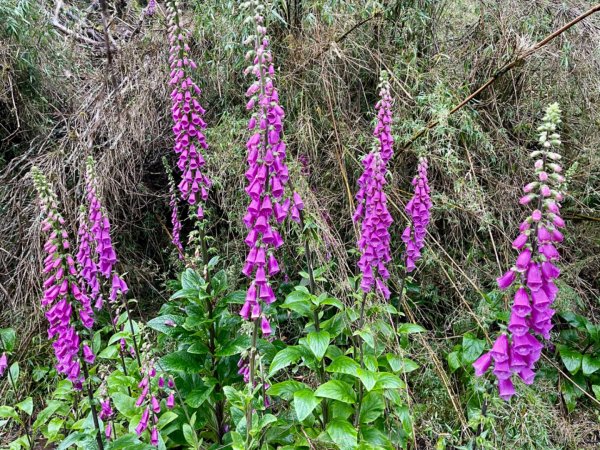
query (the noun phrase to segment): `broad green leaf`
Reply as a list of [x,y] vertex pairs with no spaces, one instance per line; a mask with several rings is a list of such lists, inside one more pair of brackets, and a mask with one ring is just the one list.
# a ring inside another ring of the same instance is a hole
[[457,369],[461,367],[460,356],[459,352],[457,351],[453,351],[447,355],[447,359],[449,367],[450,368],[452,373],[456,371]]
[[351,358],[347,356],[338,356],[332,361],[326,369],[327,372],[347,374],[349,375],[358,376],[357,369],[360,367],[358,363]]
[[322,306],[324,305],[333,306],[340,310],[344,310],[344,306],[343,303],[339,300],[335,298],[330,298],[323,299],[320,304]]
[[192,269],[188,268],[182,275],[181,281],[183,289],[200,290],[204,288],[205,282],[203,278],[196,272]]
[[155,318],[147,322],[148,326],[153,329],[167,335],[172,335],[177,331],[177,327],[182,325],[185,321],[185,317],[170,314],[166,314]]
[[370,354],[366,354],[363,359],[364,361],[364,366],[368,369],[374,372],[378,371],[378,361],[376,357],[374,355]]
[[326,331],[320,331],[318,332],[312,332],[308,334],[307,338],[307,342],[310,349],[317,359],[317,360],[321,361],[326,351],[330,341],[330,334]]
[[138,409],[135,405],[136,399],[131,397],[128,395],[123,393],[117,392],[112,395],[112,400],[117,410],[124,416],[129,419],[138,413]]
[[[13,352],[15,348],[16,342],[16,331],[12,328],[2,328],[0,331],[0,335],[1,339],[0,344],[0,353],[1,355],[4,351],[9,352]],[[4,344],[4,347],[1,345]]]
[[361,368],[357,368],[357,374],[367,391],[371,391],[377,382],[378,378],[378,373],[374,372]]
[[160,431],[162,429],[170,423],[178,418],[178,416],[175,412],[171,411],[168,411],[161,414],[157,426]]
[[57,439],[64,424],[65,420],[59,417],[55,417],[48,423],[46,436],[51,440]]
[[575,374],[580,369],[582,362],[583,355],[579,352],[568,347],[564,345],[559,345],[558,347],[560,355],[564,365],[571,374]]
[[385,356],[393,372],[399,372],[406,373],[411,372],[419,368],[418,364],[412,360],[407,358],[403,358],[393,354],[389,353]]
[[193,448],[196,448],[196,442],[197,438],[195,433],[192,428],[189,424],[185,423],[183,426],[182,430],[185,441]]
[[119,352],[118,348],[114,345],[110,345],[103,349],[97,356],[98,358],[103,359],[115,359],[119,356]]
[[340,380],[331,380],[319,386],[314,394],[318,397],[328,398],[340,401],[346,403],[354,403],[356,400],[355,393],[351,385]]
[[248,335],[243,335],[229,341],[224,345],[216,351],[216,356],[222,357],[227,356],[231,356],[239,354],[249,347],[250,343],[250,339]]
[[186,395],[185,400],[186,404],[193,408],[198,408],[208,399],[214,388],[214,385],[210,385],[203,388],[194,389],[193,391]]
[[299,290],[295,290],[290,293],[286,298],[284,303],[280,306],[283,308],[291,309],[302,316],[307,317],[312,317],[312,308],[313,306],[310,300],[310,294]]
[[216,296],[222,293],[227,287],[227,273],[223,270],[221,270],[214,275],[211,280],[212,295]]
[[597,400],[600,400],[600,385],[592,385],[592,390]]
[[355,332],[355,335],[359,335],[364,342],[371,348],[374,349],[375,347],[375,342],[374,337],[370,330],[366,328]]
[[426,329],[419,325],[411,323],[404,323],[398,327],[398,333],[407,334],[426,332]]
[[33,401],[32,397],[27,397],[26,399],[16,404],[15,406],[24,412],[28,415],[31,416],[33,412]]
[[294,407],[299,421],[302,421],[311,414],[314,409],[320,402],[311,389],[302,389],[294,392]]
[[368,443],[369,447],[367,448],[375,450],[399,448],[406,448],[406,444],[401,441],[396,442],[396,446],[392,446],[392,445],[386,434],[376,427],[368,425],[361,427],[361,435],[364,443]]
[[18,414],[13,407],[5,405],[1,405],[3,406],[0,406],[0,419],[13,419],[18,421],[19,420],[19,416]]
[[222,301],[227,304],[244,304],[245,302],[246,292],[244,291],[236,291],[231,293],[230,293],[225,296]]
[[378,373],[378,378],[376,384],[373,389],[377,390],[386,389],[402,389],[406,387],[403,381],[395,375],[388,373]]
[[50,400],[47,405],[43,410],[38,413],[35,421],[32,426],[32,430],[36,430],[43,426],[62,405],[63,403],[59,401],[54,400]]
[[480,357],[485,347],[486,341],[481,339],[476,338],[470,334],[466,333],[463,337],[462,344],[462,361],[465,366],[470,365]]
[[148,444],[141,442],[137,435],[134,433],[131,433],[124,435],[113,441],[109,441],[105,446],[105,450],[142,450],[153,449],[156,447],[153,447]]
[[206,344],[206,343],[202,341],[197,341],[199,342],[194,342],[191,346],[187,348],[187,352],[193,354],[202,355],[209,354],[210,350]]
[[357,445],[357,430],[351,423],[346,420],[340,419],[333,419],[328,424],[326,428],[327,432],[332,440],[339,448],[344,450],[349,449],[354,449]]
[[180,351],[168,354],[161,358],[160,367],[167,372],[176,371],[182,371],[188,373],[197,373],[202,369],[203,365],[202,359],[197,356],[186,351]]
[[374,421],[381,416],[384,410],[385,406],[384,398],[380,393],[374,392],[368,392],[364,397],[361,403],[360,410],[360,423],[368,423]]
[[288,366],[297,362],[301,358],[301,353],[299,349],[295,347],[291,346],[283,349],[276,354],[271,363],[269,372],[269,376],[272,376],[280,370]]
[[285,400],[290,401],[295,393],[300,390],[307,389],[307,385],[303,383],[292,380],[287,380],[282,382],[274,384],[267,390],[267,394],[271,396],[281,397]]
[[80,443],[84,441],[88,438],[88,434],[84,432],[79,432],[70,434],[63,440],[61,442],[55,450],[65,450],[73,448],[74,444]]
[[600,369],[600,357],[594,357],[587,355],[583,355],[582,362],[582,371],[584,375],[588,376],[594,373]]
[[9,370],[12,380],[17,387],[19,387],[19,382],[20,368],[19,364],[16,360],[10,367]]

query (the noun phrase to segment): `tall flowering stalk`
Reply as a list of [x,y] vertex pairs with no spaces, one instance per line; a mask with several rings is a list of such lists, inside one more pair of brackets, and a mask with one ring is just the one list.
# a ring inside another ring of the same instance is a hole
[[412,183],[414,190],[414,195],[407,205],[405,209],[411,220],[411,224],[406,227],[402,235],[402,239],[406,246],[405,258],[406,272],[410,273],[416,268],[415,263],[421,256],[421,249],[423,249],[427,226],[430,219],[430,211],[432,204],[430,197],[430,188],[428,183],[427,174],[428,163],[426,158],[422,157],[419,160],[417,175],[413,178]]
[[173,89],[171,93],[172,105],[171,111],[174,124],[172,129],[175,137],[174,151],[179,157],[177,165],[182,173],[182,179],[178,186],[183,199],[191,205],[197,205],[197,214],[199,218],[203,218],[203,209],[200,203],[206,201],[211,183],[209,179],[203,172],[205,162],[201,151],[209,148],[202,130],[207,127],[203,117],[205,111],[199,101],[201,90],[191,78],[192,71],[198,67],[189,55],[190,49],[187,41],[190,36],[189,32],[182,28],[180,22],[180,12],[177,8],[177,2],[169,2],[167,8],[169,23],[169,32],[170,52],[169,61],[171,70],[169,83]]
[[248,102],[247,109],[254,111],[247,127],[254,132],[246,143],[248,168],[245,174],[249,184],[245,189],[250,198],[250,202],[243,220],[249,231],[245,239],[249,249],[242,272],[252,280],[246,296],[246,301],[239,314],[246,320],[261,320],[261,328],[264,336],[271,334],[271,328],[268,320],[263,313],[261,303],[270,304],[276,300],[269,279],[280,271],[278,262],[273,251],[283,245],[283,240],[276,227],[284,221],[290,211],[293,219],[299,219],[299,211],[304,207],[299,195],[294,193],[292,200],[284,197],[284,189],[289,177],[288,169],[285,163],[286,145],[282,138],[284,112],[279,103],[278,92],[274,85],[273,77],[275,73],[266,29],[263,25],[262,5],[255,4],[257,13],[248,19],[254,23],[256,33],[249,37],[246,43],[254,42],[254,49],[249,51],[246,56],[252,63],[244,72],[253,74],[256,79],[247,91]]
[[[98,185],[94,159],[90,156],[86,161],[85,182],[85,192],[87,203],[87,217],[85,207],[80,217],[79,233],[79,250],[77,254],[77,259],[86,291],[95,300],[95,306],[98,310],[103,306],[102,279],[106,280],[109,301],[113,307],[119,298],[127,312],[134,344],[138,353],[137,344],[125,296],[128,291],[128,285],[115,269],[118,258],[112,242],[111,233],[111,225],[108,216],[102,207],[102,203],[98,191]],[[123,353],[121,353],[124,373],[126,372]]]
[[88,397],[97,434],[96,436],[99,449],[104,449],[87,366],[94,363],[95,357],[90,347],[81,340],[78,328],[80,324],[83,329],[92,330],[94,319],[91,301],[82,286],[82,280],[76,268],[75,261],[69,252],[71,247],[68,238],[68,234],[64,228],[65,221],[58,210],[58,201],[46,178],[35,166],[32,170],[33,181],[39,197],[43,216],[42,230],[48,234],[48,239],[44,246],[47,256],[44,260],[43,273],[47,275],[44,285],[44,293],[41,303],[47,310],[45,314],[49,322],[48,335],[49,339],[54,339],[53,346],[57,361],[56,366],[57,371],[66,375],[76,389],[81,389],[84,381],[88,380]]
[[493,365],[493,374],[497,377],[500,397],[507,401],[516,393],[511,377],[516,374],[525,384],[532,384],[535,377],[535,365],[540,357],[543,346],[537,336],[549,341],[552,327],[551,319],[555,312],[550,306],[557,297],[558,289],[554,282],[561,272],[554,264],[560,257],[555,245],[563,240],[561,229],[566,225],[560,215],[560,203],[563,199],[561,187],[565,180],[561,174],[562,168],[557,162],[562,157],[553,150],[560,145],[560,135],[556,132],[560,119],[560,110],[557,103],[548,107],[542,124],[539,128],[541,149],[530,154],[535,160],[534,164],[536,179],[524,187],[525,194],[520,201],[521,205],[536,204],[535,209],[519,226],[519,235],[511,244],[519,253],[514,266],[497,280],[500,289],[504,291],[516,283],[516,287],[507,332],[497,338],[490,352],[484,354],[473,364],[476,376],[481,376]]
[[376,105],[378,112],[378,120],[373,133],[375,137],[372,151],[362,161],[364,171],[358,180],[359,191],[356,195],[357,205],[353,220],[361,224],[361,231],[358,245],[361,255],[358,265],[362,274],[361,288],[366,294],[375,287],[387,300],[391,294],[385,282],[389,277],[389,272],[386,266],[391,259],[389,228],[393,221],[387,207],[387,200],[384,188],[386,182],[387,164],[393,153],[393,139],[391,135],[391,106],[392,102],[388,83],[384,73],[382,79],[380,86],[380,99]]
[[[245,175],[249,183],[245,190],[251,199],[243,220],[249,231],[245,239],[249,251],[242,271],[251,281],[246,296],[245,302],[240,312],[243,319],[253,321],[254,325],[248,365],[248,383],[252,392],[255,382],[255,366],[256,344],[259,327],[264,337],[273,333],[269,321],[264,313],[262,304],[269,305],[275,301],[275,295],[269,279],[280,271],[279,264],[273,251],[283,245],[283,240],[276,227],[291,213],[292,219],[299,221],[303,203],[299,195],[295,193],[292,198],[284,198],[285,189],[289,176],[288,169],[285,163],[286,145],[282,139],[284,110],[279,104],[278,92],[274,85],[275,71],[263,15],[264,6],[254,1],[243,4],[244,7],[254,6],[253,15],[245,20],[253,25],[253,34],[248,37],[244,44],[253,43],[253,48],[247,52],[246,57],[251,63],[246,69],[245,74],[254,74],[255,80],[245,93],[248,98],[247,109],[253,112],[247,127],[253,132],[246,144],[248,168]],[[249,404],[246,415],[248,434],[251,427],[253,405]]]
[[66,375],[76,388],[81,388],[83,378],[81,372],[81,362],[84,357],[91,363],[94,357],[88,345],[82,343],[76,326],[80,324],[86,329],[91,329],[94,323],[93,313],[90,299],[81,288],[74,259],[70,254],[70,244],[64,226],[65,221],[58,210],[58,201],[45,177],[37,168],[32,168],[32,174],[44,217],[42,224],[42,230],[49,234],[44,249],[48,255],[45,259],[43,272],[47,277],[44,283],[44,293],[41,303],[47,310],[45,314],[49,322],[48,337],[54,339],[53,346],[57,360],[56,368],[58,372]]

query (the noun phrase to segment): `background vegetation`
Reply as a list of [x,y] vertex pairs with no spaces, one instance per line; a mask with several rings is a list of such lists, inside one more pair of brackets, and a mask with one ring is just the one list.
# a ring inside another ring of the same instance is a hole
[[[307,213],[320,228],[319,265],[326,266],[327,289],[351,305],[349,277],[356,273],[356,231],[351,220],[360,157],[368,151],[380,70],[388,70],[394,99],[396,154],[391,164],[392,248],[399,248],[410,184],[418,156],[428,155],[434,208],[424,259],[411,280],[402,307],[407,319],[428,329],[413,340],[406,352],[422,368],[407,375],[417,448],[465,448],[478,433],[487,448],[596,448],[600,444],[599,401],[592,376],[569,364],[564,352],[547,353],[538,381],[508,404],[485,392],[468,371],[470,348],[485,344],[486,334],[494,334],[509,300],[495,289],[495,280],[514,258],[510,245],[523,213],[517,198],[532,174],[528,154],[535,145],[536,131],[544,106],[558,100],[563,111],[563,155],[570,189],[563,213],[567,222],[554,341],[576,352],[597,355],[600,252],[600,14],[579,23],[501,77],[471,103],[452,115],[451,109],[525,49],[590,8],[593,2],[576,0],[434,1],[281,0],[274,3],[269,16],[293,180],[305,200]],[[57,190],[72,232],[76,231],[77,203],[72,199],[81,194],[85,156],[94,155],[119,255],[141,319],[152,318],[171,293],[166,282],[180,270],[169,237],[168,181],[160,160],[165,155],[172,161],[165,10],[161,1],[154,17],[143,15],[144,1],[109,1],[111,64],[107,63],[99,4],[79,1],[0,0],[0,326],[18,329],[17,359],[21,361],[20,388],[34,397],[37,412],[56,381],[35,372],[48,365],[49,345],[39,299],[41,290],[42,242],[39,213],[28,172],[34,163],[47,173]],[[215,185],[208,204],[213,248],[226,260],[229,279],[242,283],[244,182],[246,112],[242,20],[236,1],[184,1],[184,23],[193,33],[192,50],[199,64],[196,81],[203,89],[208,141],[207,167]],[[287,240],[297,257],[285,261],[286,275],[294,282],[303,266],[300,238]],[[280,324],[277,337],[291,339],[302,331],[290,322]],[[412,143],[412,136],[432,120],[438,124]],[[0,383],[0,398],[10,404],[11,391],[7,383]],[[0,442],[10,441],[11,428],[0,426]],[[399,281],[399,270],[392,268],[392,286]]]

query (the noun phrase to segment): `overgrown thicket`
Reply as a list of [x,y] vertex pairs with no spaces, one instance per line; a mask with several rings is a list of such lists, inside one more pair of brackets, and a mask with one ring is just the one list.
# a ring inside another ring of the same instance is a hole
[[[362,157],[370,151],[380,72],[386,70],[394,100],[394,158],[388,163],[388,207],[395,221],[391,228],[391,304],[401,299],[402,321],[421,325],[427,332],[404,337],[398,352],[421,367],[403,372],[407,418],[404,438],[410,448],[596,448],[600,438],[597,414],[600,396],[595,370],[582,368],[585,356],[598,357],[599,250],[600,149],[600,16],[587,17],[496,79],[489,87],[456,112],[451,109],[526,50],[591,7],[593,2],[459,0],[452,2],[425,0],[379,2],[346,0],[282,1],[269,6],[265,12],[275,61],[280,102],[284,110],[290,180],[303,199],[314,234],[311,243],[322,290],[341,300],[348,309],[358,309],[354,283],[359,229],[352,221]],[[34,399],[34,415],[45,407],[44,400],[55,388],[42,308],[42,262],[44,258],[42,222],[29,170],[36,165],[56,189],[69,233],[76,237],[87,156],[95,157],[98,186],[111,222],[113,240],[119,255],[119,273],[125,274],[130,291],[132,314],[140,324],[155,317],[179,284],[173,280],[183,267],[171,240],[168,178],[161,161],[164,156],[174,168],[169,79],[166,4],[159,1],[154,16],[144,15],[145,2],[108,1],[109,64],[100,3],[11,1],[0,3],[0,295],[0,328],[14,327],[19,333],[12,359],[20,361],[20,390]],[[567,224],[553,333],[556,350],[545,351],[536,383],[506,404],[486,384],[473,380],[470,364],[498,333],[512,299],[497,290],[495,281],[514,260],[511,243],[526,212],[519,202],[521,187],[531,180],[529,153],[537,147],[537,129],[547,104],[560,102],[563,166],[569,189],[562,211]],[[191,31],[190,52],[198,64],[194,81],[201,87],[209,149],[205,153],[207,173],[213,182],[206,208],[210,256],[220,255],[231,291],[248,288],[241,272],[246,254],[244,216],[247,203],[245,188],[247,121],[243,12],[235,1],[184,2],[180,5],[182,26]],[[420,157],[428,157],[433,206],[423,259],[404,284],[401,234],[408,221],[403,208],[412,196],[411,181]],[[287,224],[281,295],[303,280],[299,272],[306,270],[302,232]],[[304,335],[303,322],[279,312],[276,338],[293,344]],[[182,233],[187,249],[201,259],[194,220],[185,220]],[[0,427],[0,442],[10,442],[20,428],[11,423]],[[0,383],[2,404],[13,404],[16,396],[8,383]],[[300,367],[296,374],[312,387],[319,384]],[[201,437],[210,441],[224,430],[215,428]],[[162,336],[163,349],[174,350],[177,345]],[[146,329],[146,340],[155,340],[154,332]]]

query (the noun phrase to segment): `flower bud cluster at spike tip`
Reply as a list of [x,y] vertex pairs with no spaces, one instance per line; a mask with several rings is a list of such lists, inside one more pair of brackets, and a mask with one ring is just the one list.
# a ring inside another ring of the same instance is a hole
[[199,218],[203,218],[203,209],[200,203],[206,201],[211,183],[209,179],[203,172],[205,162],[201,151],[209,148],[202,130],[207,127],[203,117],[205,111],[198,100],[201,93],[200,89],[191,78],[191,71],[197,67],[189,55],[190,49],[186,41],[190,34],[182,29],[180,23],[180,12],[176,9],[177,2],[169,2],[168,7],[170,52],[169,61],[171,70],[170,77],[170,84],[173,88],[171,93],[172,105],[171,112],[174,123],[173,130],[175,137],[174,151],[179,157],[177,165],[183,174],[179,187],[183,199],[188,201],[190,205],[198,205],[197,213]]
[[424,246],[424,242],[426,234],[426,230],[430,220],[430,211],[432,204],[430,197],[430,188],[428,183],[427,172],[428,165],[427,158],[419,158],[418,173],[412,181],[414,188],[414,195],[407,205],[405,209],[411,220],[411,225],[407,226],[402,235],[402,239],[406,246],[406,270],[409,274],[416,268],[415,263],[421,256],[421,250]]
[[156,8],[157,5],[156,0],[149,0],[146,8],[145,11],[144,11],[147,16],[151,16],[154,15]]
[[175,386],[172,378],[169,378],[167,383],[165,383],[165,378],[163,374],[158,374],[153,362],[155,361],[151,360],[144,363],[141,369],[142,379],[137,386],[141,391],[134,405],[142,410],[140,421],[134,430],[139,437],[148,429],[150,429],[150,444],[157,447],[159,440],[158,425],[159,415],[161,411],[161,398],[166,396],[166,408],[171,409],[175,406],[174,391]]
[[[58,372],[66,375],[76,389],[80,389],[83,381],[81,370],[81,357],[90,364],[95,358],[90,348],[86,345],[81,346],[80,337],[76,329],[76,312],[80,323],[89,330],[93,326],[94,320],[90,299],[80,285],[74,259],[69,252],[70,246],[67,233],[64,229],[65,221],[58,211],[58,200],[44,176],[35,166],[32,170],[33,180],[39,197],[43,215],[42,230],[48,234],[48,239],[44,246],[47,256],[44,260],[43,272],[47,277],[43,284],[44,294],[41,302],[43,307],[47,308],[45,315],[49,323],[48,338],[54,340],[52,345],[57,359],[56,368]],[[83,349],[83,355],[79,354]]]
[[247,91],[248,102],[247,109],[254,111],[247,127],[253,132],[247,143],[247,155],[248,169],[245,174],[248,181],[246,191],[250,198],[250,202],[243,220],[249,231],[245,241],[250,249],[242,272],[252,280],[246,295],[246,300],[239,314],[246,320],[261,319],[261,331],[266,337],[272,333],[270,323],[262,312],[261,301],[269,305],[276,300],[269,279],[281,270],[273,251],[283,245],[283,240],[276,228],[276,223],[282,223],[289,214],[293,220],[300,221],[300,212],[304,206],[299,194],[294,193],[292,199],[284,197],[284,192],[289,176],[288,169],[285,163],[286,145],[282,138],[284,112],[279,103],[278,92],[274,85],[273,79],[275,72],[263,17],[260,12],[262,8],[258,4],[255,14],[249,18],[254,27],[254,34],[247,39],[246,43],[254,42],[254,48],[246,54],[251,63],[244,73],[252,73],[257,78]]
[[557,162],[562,157],[552,149],[560,144],[560,138],[556,131],[557,127],[560,122],[560,111],[556,103],[548,108],[542,124],[538,129],[541,133],[540,138],[541,150],[532,153],[537,180],[525,186],[526,200],[520,200],[523,205],[535,200],[538,205],[520,226],[520,234],[511,244],[519,253],[514,267],[497,279],[500,289],[505,290],[515,283],[518,285],[513,300],[507,334],[503,334],[496,340],[491,351],[483,355],[473,364],[476,376],[481,376],[493,365],[493,373],[498,379],[500,395],[504,400],[509,400],[515,392],[511,375],[516,374],[525,384],[532,384],[535,376],[535,365],[540,357],[543,346],[535,335],[541,336],[545,340],[550,340],[551,320],[555,311],[550,307],[557,297],[558,289],[555,282],[561,271],[553,264],[560,257],[555,245],[563,240],[563,235],[560,230],[565,224],[560,215],[560,204],[564,195],[561,191],[561,185],[566,180],[560,175],[561,169]]
[[391,133],[392,115],[391,107],[393,103],[390,91],[389,83],[387,80],[387,72],[382,71],[382,80],[380,84],[380,98],[375,107],[377,111],[377,123],[373,133],[378,141],[382,160],[383,160],[386,165],[393,155],[393,147],[394,141]]

